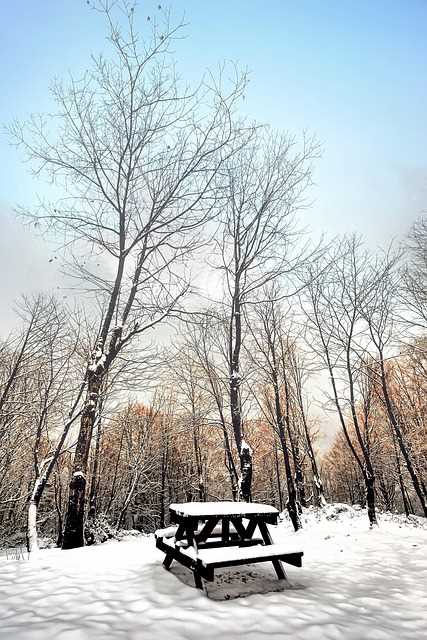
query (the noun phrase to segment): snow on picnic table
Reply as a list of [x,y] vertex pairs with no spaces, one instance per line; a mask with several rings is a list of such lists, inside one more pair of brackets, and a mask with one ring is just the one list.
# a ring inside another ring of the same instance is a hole
[[290,585],[277,581],[270,564],[250,565],[217,572],[215,583],[208,583],[208,596],[195,589],[191,572],[174,562],[169,573],[161,565],[163,554],[155,548],[154,537],[150,535],[68,551],[53,549],[41,551],[39,557],[29,561],[0,559],[0,639],[17,640],[151,640],[236,639],[291,638],[295,640],[420,640],[426,638],[427,570],[426,544],[427,529],[406,523],[402,517],[382,516],[379,527],[369,531],[366,513],[349,510],[343,512],[328,506],[320,518],[314,511],[305,516],[305,529],[295,535],[287,521],[270,529],[274,540],[304,550],[303,569],[286,566]]
[[229,501],[217,501],[215,502],[198,502],[174,503],[170,505],[170,509],[183,516],[192,517],[227,516],[236,516],[262,514],[279,514],[276,508],[269,505],[258,503],[235,502]]

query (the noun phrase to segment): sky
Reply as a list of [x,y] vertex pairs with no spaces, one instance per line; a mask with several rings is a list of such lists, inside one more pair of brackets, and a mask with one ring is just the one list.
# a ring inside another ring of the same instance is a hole
[[[228,0],[173,0],[168,4],[177,21],[185,14],[185,38],[175,44],[178,69],[183,78],[194,79],[223,60],[232,60],[250,71],[251,80],[245,96],[246,113],[257,120],[299,136],[304,129],[316,135],[322,146],[322,158],[316,161],[310,209],[303,214],[302,223],[317,233],[335,234],[356,231],[362,233],[373,247],[404,236],[412,222],[427,209],[427,0],[352,1],[286,0]],[[70,72],[78,77],[88,65],[90,54],[106,50],[105,31],[100,16],[87,5],[86,0],[16,0],[2,3],[0,34],[0,125],[6,125],[16,118],[53,110],[48,88],[54,77],[65,78]],[[13,325],[13,301],[22,293],[61,286],[58,261],[49,262],[54,248],[16,220],[12,209],[18,204],[31,205],[47,187],[34,179],[4,132],[0,136],[0,262],[3,317],[0,328]],[[147,17],[156,14],[158,2],[138,2],[137,21],[143,31],[147,26]]]

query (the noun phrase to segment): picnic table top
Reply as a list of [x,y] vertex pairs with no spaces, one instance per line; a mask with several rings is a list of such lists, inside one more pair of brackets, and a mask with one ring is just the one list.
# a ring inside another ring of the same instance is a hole
[[170,510],[178,515],[182,517],[196,518],[217,517],[247,517],[271,515],[275,515],[279,513],[278,509],[270,505],[258,503],[253,503],[226,501],[218,501],[214,502],[198,502],[174,503],[170,505]]

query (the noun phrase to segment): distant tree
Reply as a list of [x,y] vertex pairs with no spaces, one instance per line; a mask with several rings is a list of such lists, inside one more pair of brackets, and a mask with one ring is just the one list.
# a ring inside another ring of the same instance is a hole
[[407,246],[409,253],[404,274],[404,285],[401,289],[403,300],[406,308],[410,313],[410,317],[406,319],[418,328],[427,329],[427,217],[421,217],[412,227],[407,242]]

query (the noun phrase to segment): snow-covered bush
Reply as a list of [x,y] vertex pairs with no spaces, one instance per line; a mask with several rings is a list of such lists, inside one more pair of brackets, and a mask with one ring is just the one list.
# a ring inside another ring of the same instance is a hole
[[98,544],[105,542],[110,539],[118,537],[116,531],[108,521],[104,515],[100,515],[94,519],[91,519],[86,522],[85,531],[85,539],[87,545]]
[[343,516],[348,517],[354,517],[355,511],[353,507],[347,504],[343,503],[332,503],[334,504],[329,504],[324,507],[323,511],[327,520],[333,520],[342,518]]
[[87,545],[98,544],[105,542],[110,539],[121,540],[130,536],[135,536],[146,535],[142,532],[134,529],[117,529],[111,525],[105,515],[100,515],[93,520],[88,520],[85,527],[85,539]]

